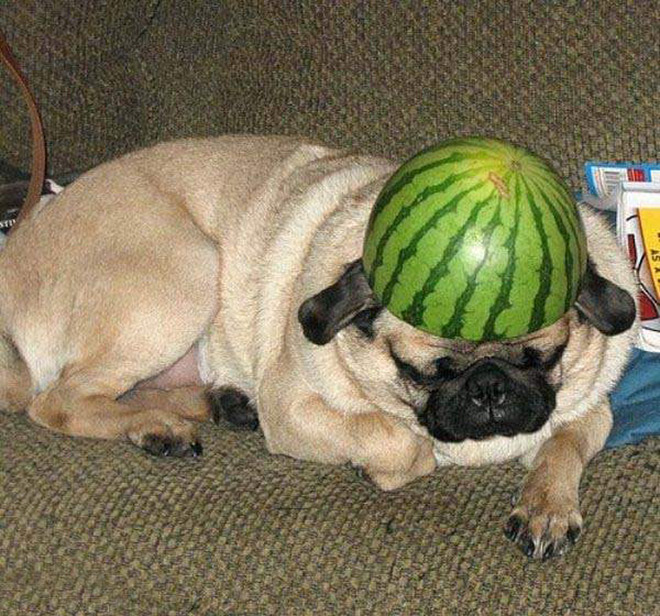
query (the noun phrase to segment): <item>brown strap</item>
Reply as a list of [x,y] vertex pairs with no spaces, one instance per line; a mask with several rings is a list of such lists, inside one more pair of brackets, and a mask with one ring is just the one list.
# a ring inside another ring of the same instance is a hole
[[2,33],[0,33],[0,57],[18,84],[28,106],[31,120],[32,136],[32,158],[31,177],[26,197],[12,230],[20,224],[38,202],[40,198],[45,177],[46,161],[46,148],[44,134],[40,115],[35,101],[27,82]]

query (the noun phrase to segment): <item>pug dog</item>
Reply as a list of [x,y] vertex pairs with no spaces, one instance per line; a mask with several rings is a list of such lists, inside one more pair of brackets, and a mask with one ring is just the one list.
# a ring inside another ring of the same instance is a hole
[[577,303],[555,324],[519,339],[479,344],[438,338],[403,323],[376,302],[359,259],[372,204],[397,165],[391,161],[330,148],[294,138],[232,135],[167,143],[127,155],[85,173],[46,206],[35,209],[11,235],[0,255],[0,408],[25,411],[39,425],[72,436],[127,440],[155,455],[201,455],[194,422],[222,416],[247,426],[261,425],[269,452],[330,464],[353,464],[384,490],[395,489],[446,464],[481,465],[519,459],[530,469],[505,531],[530,557],[547,558],[576,539],[582,525],[577,490],[584,465],[602,448],[612,423],[607,395],[622,370],[635,333],[634,280],[629,265],[605,223],[592,212],[582,210],[590,258]]

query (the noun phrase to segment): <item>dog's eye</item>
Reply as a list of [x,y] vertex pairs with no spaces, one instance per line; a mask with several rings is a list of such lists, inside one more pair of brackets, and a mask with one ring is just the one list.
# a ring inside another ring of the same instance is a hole
[[421,385],[425,384],[428,379],[428,377],[422,373],[413,366],[403,360],[394,353],[392,352],[391,354],[400,375],[415,382],[416,384]]
[[445,380],[446,379],[454,378],[457,374],[456,370],[452,368],[452,359],[449,357],[442,357],[435,360],[434,364],[435,368],[435,376],[439,379]]
[[521,364],[521,368],[526,369],[533,368],[537,368],[541,367],[542,363],[542,357],[540,352],[536,349],[529,347],[523,347],[523,354]]
[[524,369],[538,369],[549,370],[554,367],[561,357],[565,348],[565,345],[559,345],[553,349],[548,353],[543,353],[537,349],[526,347],[523,350],[523,355],[520,367]]

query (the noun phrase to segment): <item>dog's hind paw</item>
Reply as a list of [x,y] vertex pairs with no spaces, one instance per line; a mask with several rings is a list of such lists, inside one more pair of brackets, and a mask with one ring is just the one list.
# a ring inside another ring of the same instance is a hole
[[202,455],[203,448],[196,435],[195,427],[190,422],[170,414],[154,411],[151,416],[128,432],[128,437],[130,441],[151,455],[165,457],[198,457]]
[[255,407],[250,401],[247,395],[238,389],[233,387],[222,387],[207,391],[207,400],[209,404],[213,421],[217,424],[222,419],[224,419],[237,429],[256,431],[259,426],[259,421],[257,411]]
[[199,441],[187,442],[182,439],[168,435],[153,434],[149,434],[142,438],[141,446],[146,452],[156,456],[189,457],[187,456],[197,457],[201,456],[203,452],[203,447]]

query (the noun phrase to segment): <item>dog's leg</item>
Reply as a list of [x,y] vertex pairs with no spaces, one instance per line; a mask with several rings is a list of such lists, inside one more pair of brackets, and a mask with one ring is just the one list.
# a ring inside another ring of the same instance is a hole
[[562,553],[570,543],[575,543],[582,527],[578,494],[580,479],[584,468],[589,461],[603,446],[611,428],[612,420],[609,402],[605,402],[589,411],[585,416],[558,429],[538,450],[535,455],[522,459],[531,469],[524,482],[521,495],[505,527],[507,537],[518,544],[525,554],[534,558],[548,558],[554,554]]
[[[133,398],[129,397],[123,401],[115,399],[125,387],[122,382],[105,379],[101,382],[90,378],[86,371],[81,371],[62,377],[34,399],[28,410],[30,417],[38,424],[67,435],[110,439],[126,438],[150,453],[160,455],[197,455],[201,453],[201,446],[197,440],[195,429],[189,418],[202,418],[198,406],[190,404],[191,392],[178,392],[173,396],[185,397],[187,404],[175,411],[173,407],[175,401],[170,394],[167,404],[163,404],[164,396],[175,392],[140,392]],[[199,400],[203,400],[203,395],[198,393]]]
[[[148,305],[130,304],[128,313],[119,314],[109,322],[132,322],[133,326],[119,331],[111,327],[95,329],[95,336],[83,335],[75,348],[80,349],[81,358],[67,365],[56,380],[34,398],[28,410],[30,417],[39,424],[68,435],[111,439],[126,438],[151,453],[179,455],[201,452],[192,419],[206,419],[209,415],[200,387],[169,391],[134,389],[135,385],[151,377],[177,361],[194,343],[207,321],[213,304],[176,302],[163,298]],[[162,323],[169,323],[172,329],[165,330]],[[183,324],[179,313],[186,316]]]
[[[379,412],[347,414],[338,412],[328,406],[317,395],[298,398],[277,414],[271,405],[266,419],[262,415],[261,422],[269,451],[303,459],[334,464],[350,463],[363,469],[376,485],[384,490],[395,490],[418,477],[431,473],[436,465],[430,441],[414,433],[398,418]],[[268,395],[260,399],[260,404],[279,403]],[[279,404],[283,404],[280,396]]]
[[[68,435],[112,439],[126,438],[152,453],[183,455],[200,450],[191,417],[202,416],[199,405],[187,404],[176,410],[153,394],[138,390],[133,399],[125,394],[171,367],[189,352],[210,322],[217,308],[218,250],[180,210],[154,198],[154,215],[127,226],[125,232],[100,234],[96,243],[107,246],[108,259],[104,262],[90,247],[90,254],[95,255],[86,273],[83,263],[63,255],[50,277],[61,275],[61,281],[47,279],[43,287],[58,300],[57,311],[40,299],[36,291],[14,313],[32,315],[14,324],[23,355],[40,390],[28,409],[29,416],[39,424]],[[42,366],[58,371],[55,379]],[[21,281],[13,290],[21,298]]]
[[193,279],[171,280],[172,292],[168,288],[169,280],[158,280],[159,285],[142,299],[135,290],[120,288],[121,279],[108,281],[109,289],[114,283],[114,296],[123,299],[107,305],[117,311],[97,318],[98,310],[89,309],[84,312],[85,322],[77,323],[70,340],[70,354],[78,358],[66,365],[57,379],[36,396],[28,410],[30,417],[39,424],[68,435],[112,439],[126,438],[153,454],[178,455],[201,452],[192,419],[207,418],[209,412],[201,407],[201,388],[194,396],[191,389],[168,392],[133,388],[139,383],[154,376],[173,364],[191,348],[212,316],[215,291],[212,278],[208,286],[195,287]]

